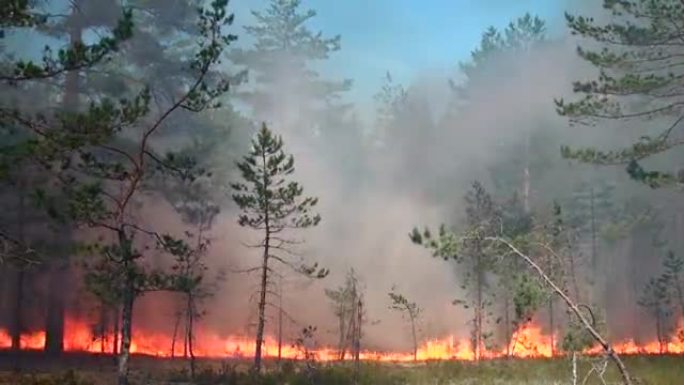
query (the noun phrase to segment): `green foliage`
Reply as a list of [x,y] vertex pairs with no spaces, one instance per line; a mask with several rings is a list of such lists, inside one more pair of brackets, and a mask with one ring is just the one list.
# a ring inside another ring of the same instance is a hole
[[513,290],[514,318],[512,322],[514,326],[520,326],[527,322],[531,321],[532,317],[544,302],[548,299],[549,295],[548,291],[538,279],[531,277],[528,273],[520,272],[513,277]]
[[593,50],[578,47],[578,55],[596,67],[600,73],[598,79],[573,83],[573,90],[584,95],[579,100],[571,102],[556,100],[557,112],[575,122],[594,124],[606,120],[617,120],[625,122],[636,119],[662,122],[669,118],[674,123],[665,125],[655,136],[646,131],[638,142],[624,149],[604,151],[593,148],[574,149],[564,146],[561,151],[563,157],[593,164],[627,164],[627,172],[634,179],[655,188],[683,183],[678,176],[668,172],[644,170],[638,162],[657,154],[670,152],[684,143],[673,134],[680,129],[681,118],[679,111],[682,101],[677,89],[683,74],[680,67],[679,59],[681,55],[679,40],[683,28],[673,21],[684,16],[684,6],[680,1],[668,0],[652,1],[648,0],[624,1],[604,0],[604,8],[614,16],[609,22],[601,24],[588,17],[565,15],[572,33],[597,42],[600,48]]
[[[44,48],[42,63],[38,64],[32,61],[21,61],[3,66],[11,69],[6,72],[0,73],[0,81],[12,84],[22,81],[51,78],[66,72],[79,70],[91,67],[107,59],[111,53],[118,50],[121,43],[131,38],[133,31],[133,18],[131,9],[125,9],[122,16],[117,25],[112,31],[111,36],[102,37],[98,42],[88,45],[81,43],[73,44],[67,48],[62,48],[55,55],[49,45]],[[29,26],[35,28],[45,26],[46,18],[35,13],[28,5],[27,1],[13,0],[2,4],[2,23],[3,33],[6,26],[19,27],[25,27]]]
[[[574,314],[570,314],[569,322],[564,332],[561,344],[561,349],[566,352],[580,352],[595,345],[596,341],[586,329],[586,328]],[[595,310],[590,307],[582,305],[580,308],[583,312],[586,319],[590,321],[593,328],[603,334],[606,328],[605,320],[599,318]]]
[[285,229],[301,229],[316,226],[320,221],[320,215],[311,212],[312,208],[316,206],[318,199],[313,197],[302,197],[303,187],[295,181],[287,181],[286,177],[294,173],[294,159],[292,155],[286,155],[283,149],[282,137],[276,136],[263,124],[261,129],[252,143],[252,148],[249,154],[238,165],[244,182],[238,182],[230,185],[234,191],[233,199],[243,212],[239,217],[238,223],[242,226],[260,230],[270,225],[270,232],[279,232]]
[[512,22],[501,32],[491,25],[482,35],[479,47],[472,51],[470,60],[459,64],[461,70],[465,75],[468,81],[467,86],[457,86],[452,82],[452,87],[462,95],[467,95],[468,89],[478,82],[493,75],[489,69],[504,55],[512,53],[526,51],[546,40],[546,23],[536,16],[527,13]]
[[[340,36],[325,37],[322,32],[313,31],[309,25],[317,13],[312,9],[303,9],[301,0],[272,0],[267,2],[265,9],[252,11],[255,20],[254,24],[245,27],[245,31],[254,41],[252,47],[230,51],[229,58],[235,65],[248,71],[251,85],[250,90],[238,92],[237,96],[253,110],[253,116],[260,121],[274,121],[295,132],[304,140],[314,140],[313,135],[317,130],[320,136],[314,145],[326,147],[326,154],[341,160],[339,164],[350,164],[348,153],[339,151],[341,142],[345,142],[347,150],[353,147],[360,150],[361,136],[359,125],[352,122],[349,112],[350,106],[340,101],[342,94],[351,88],[352,80],[327,80],[316,71],[317,62],[327,60],[332,54],[340,49]],[[361,167],[355,162],[356,168]]]
[[663,257],[661,272],[660,274],[650,279],[643,289],[642,295],[638,302],[639,305],[649,310],[654,316],[657,322],[662,322],[672,316],[678,306],[684,315],[684,259],[675,255],[671,250]]
[[417,319],[421,313],[421,308],[414,302],[409,301],[408,299],[401,294],[396,292],[394,286],[388,294],[390,298],[391,302],[390,309],[396,310],[401,312],[406,315],[413,320]]

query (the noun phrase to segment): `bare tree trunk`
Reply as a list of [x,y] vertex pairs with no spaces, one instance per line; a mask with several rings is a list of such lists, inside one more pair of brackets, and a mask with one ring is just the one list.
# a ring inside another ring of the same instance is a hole
[[482,356],[482,343],[483,307],[483,280],[481,263],[480,258],[482,257],[478,257],[476,277],[477,275],[476,288],[476,295],[475,318],[475,337],[474,335],[475,343],[474,352],[476,361],[480,360]]
[[665,353],[665,344],[663,332],[663,326],[662,324],[663,320],[662,313],[658,307],[655,312],[656,330],[656,335],[659,345],[659,353],[661,354]]
[[123,229],[118,230],[118,239],[121,250],[122,258],[124,262],[123,266],[125,274],[125,279],[123,295],[122,320],[122,335],[121,348],[119,353],[118,372],[118,385],[128,385],[129,363],[132,332],[133,307],[135,299],[135,278],[133,254],[131,242],[126,235]]
[[13,312],[13,319],[11,333],[11,347],[13,351],[18,352],[21,348],[21,334],[23,330],[23,290],[25,274],[23,267],[18,267],[16,273]]
[[[50,289],[46,320],[46,336],[44,349],[47,353],[58,355],[64,351],[64,342],[65,293],[69,282],[69,255],[56,255],[57,260],[50,263],[54,265],[50,272]],[[64,108],[68,111],[74,111],[78,109],[79,103],[79,71],[68,71],[65,76],[63,103]],[[72,48],[82,43],[83,25],[83,16],[79,8],[83,0],[72,1],[71,15],[68,20],[69,42]],[[63,230],[58,232],[61,238],[57,242],[64,242],[71,237],[71,229],[65,226]]]
[[358,302],[356,318],[356,328],[355,337],[354,350],[355,370],[356,382],[358,383],[359,376],[360,372],[360,362],[361,340],[362,332],[363,310],[363,303],[361,299],[359,299]]
[[110,313],[108,307],[102,300],[100,303],[100,318],[98,328],[98,336],[100,339],[100,353],[102,354],[106,353],[107,343],[107,338],[109,327],[108,329]]
[[122,327],[121,348],[119,353],[118,372],[118,385],[128,385],[129,362],[130,356],[130,350],[132,335],[132,315],[134,300],[134,291],[132,277],[128,276],[126,287],[123,298]]
[[[58,260],[53,262],[54,266],[50,269],[48,301],[46,320],[46,331],[45,350],[47,354],[58,355],[62,353],[64,349],[64,329],[65,307],[65,293],[68,292],[67,287],[68,265],[67,261]],[[56,256],[60,259],[65,256]]]
[[176,342],[178,334],[178,329],[179,329],[182,316],[182,314],[180,310],[178,310],[176,314],[176,318],[174,323],[174,327],[172,336],[171,349],[171,358],[175,358],[175,350]]
[[504,294],[504,327],[505,331],[506,353],[506,357],[511,357],[512,352],[511,351],[511,341],[512,337],[510,321],[510,300],[508,292]]
[[[16,268],[16,277],[14,294],[13,319],[11,334],[11,347],[13,351],[18,352],[21,348],[21,334],[24,328],[23,321],[24,284],[26,273],[26,267],[20,264]],[[17,238],[21,245],[25,245],[25,200],[26,190],[23,176],[19,176],[18,187],[19,198],[18,203],[17,230]]]
[[278,363],[282,362],[281,361],[282,355],[283,328],[283,311],[282,288],[282,275],[279,280],[278,293],[279,304],[278,307]]
[[496,237],[488,237],[487,239],[497,242],[502,243],[507,246],[510,250],[521,258],[536,271],[541,278],[551,287],[553,291],[561,297],[568,307],[578,318],[584,327],[591,335],[602,347],[607,355],[616,365],[621,375],[625,385],[633,385],[632,379],[626,367],[620,357],[614,350],[609,342],[603,338],[584,315],[579,308],[556,283],[551,280],[547,274],[528,256],[524,254],[512,244],[504,239]]
[[339,361],[343,361],[345,357],[346,333],[346,326],[345,319],[348,315],[343,310],[339,316],[339,341],[338,345],[339,357]]
[[193,343],[194,337],[193,333],[194,323],[194,318],[195,308],[194,299],[191,293],[188,293],[187,298],[187,307],[186,336],[187,346],[189,357],[191,379],[195,379],[195,374],[196,362],[194,353],[193,348]]
[[410,313],[410,318],[412,330],[413,344],[413,348],[414,362],[418,361],[417,360],[418,342],[417,343],[416,327],[415,323],[416,321],[413,315],[411,314]]
[[119,352],[119,347],[120,325],[120,321],[121,317],[119,305],[115,305],[113,309],[114,318],[113,329],[114,333],[113,340],[113,344],[112,353],[117,356]]
[[555,356],[555,337],[554,339],[555,326],[554,309],[553,298],[550,298],[549,301],[548,305],[549,317],[549,326],[550,330],[549,330],[551,342],[551,350],[552,356]]
[[267,235],[262,264],[262,269],[260,291],[260,296],[258,306],[258,323],[257,327],[256,340],[254,364],[254,371],[260,372],[262,364],[262,348],[264,336],[265,318],[266,296],[268,277],[268,237]]

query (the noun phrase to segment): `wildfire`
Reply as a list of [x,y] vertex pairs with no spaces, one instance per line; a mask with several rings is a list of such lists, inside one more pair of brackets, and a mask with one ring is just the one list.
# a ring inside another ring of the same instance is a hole
[[[480,349],[481,358],[490,359],[511,356],[521,358],[530,358],[553,357],[555,353],[553,347],[556,336],[544,334],[540,327],[531,322],[522,326],[514,333],[508,346],[501,349]],[[214,333],[199,331],[193,349],[194,356],[215,358],[226,357],[252,357],[254,353],[254,340],[250,337],[236,336],[222,337]],[[78,352],[111,353],[114,339],[111,335],[104,338],[96,337],[87,322],[68,318],[65,323],[65,332],[64,347],[66,351]],[[475,360],[475,353],[469,340],[450,336],[442,339],[430,339],[417,349],[416,356],[419,361],[434,360]],[[181,337],[175,344],[172,337],[162,333],[134,330],[131,348],[131,353],[163,357],[184,356],[184,348]],[[640,345],[633,340],[620,341],[613,344],[615,351],[622,354],[684,354],[684,317],[679,322],[674,336],[663,342],[653,341]],[[413,353],[362,351],[359,357],[364,360],[403,362],[414,361]],[[46,335],[44,331],[21,334],[20,339],[21,350],[39,350],[44,348]],[[323,361],[338,360],[339,354],[335,349],[324,348],[313,351],[317,359]],[[283,344],[281,354],[282,358],[299,359],[303,357],[302,349]],[[272,338],[266,338],[263,350],[265,357],[278,357],[277,342]],[[0,349],[11,348],[11,335],[4,329],[0,329]],[[598,354],[602,350],[599,345],[584,351],[588,354]]]

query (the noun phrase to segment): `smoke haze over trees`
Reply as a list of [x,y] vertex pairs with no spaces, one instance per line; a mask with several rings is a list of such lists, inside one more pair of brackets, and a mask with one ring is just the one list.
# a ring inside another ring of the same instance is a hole
[[[549,297],[524,267],[473,241],[445,261],[412,244],[406,234],[415,226],[445,224],[449,232],[477,228],[484,234],[551,243],[562,259],[529,245],[528,252],[578,300],[592,306],[612,338],[663,339],[684,314],[684,192],[684,126],[681,121],[681,42],[675,39],[684,27],[667,24],[668,13],[684,21],[684,7],[679,1],[637,1],[627,12],[649,12],[650,18],[636,18],[637,32],[624,27],[624,16],[583,1],[567,1],[568,19],[545,20],[532,10],[512,17],[509,24],[484,29],[468,57],[454,56],[449,71],[426,68],[407,79],[402,68],[381,68],[372,74],[378,87],[372,90],[335,64],[342,52],[357,48],[345,45],[345,35],[320,23],[316,1],[285,0],[213,2],[219,15],[199,15],[191,1],[163,1],[102,2],[103,9],[83,0],[46,2],[2,20],[2,80],[0,146],[0,210],[0,329],[8,329],[16,342],[20,333],[41,330],[60,336],[66,314],[89,322],[95,330],[117,330],[124,306],[132,306],[134,327],[173,334],[177,318],[222,335],[256,335],[259,322],[265,336],[281,335],[291,343],[304,326],[317,325],[317,338],[328,346],[351,348],[345,329],[363,285],[363,347],[415,351],[415,340],[400,312],[388,311],[388,292],[397,287],[409,309],[420,309],[420,337],[472,337],[475,347],[506,346],[516,328],[532,319],[548,332],[567,329],[570,320],[560,302]],[[262,258],[263,250],[243,246],[260,243],[262,234],[237,224],[240,214],[255,215],[258,228],[265,206],[284,216],[305,208],[292,201],[262,204],[258,194],[278,194],[279,185],[265,193],[256,179],[253,201],[234,202],[230,186],[245,179],[245,169],[263,167],[276,175],[293,176],[316,201],[320,222],[300,234],[282,225],[282,238],[296,243],[295,263],[317,263],[330,272],[323,280],[308,280],[284,269],[260,287],[256,275],[240,274]],[[266,165],[246,158],[263,123],[283,142],[298,166]],[[123,207],[118,194],[133,180],[132,200]],[[280,306],[258,305],[260,289]],[[211,32],[220,18],[223,35]],[[142,143],[153,126],[152,144]],[[44,63],[42,45],[51,45]]]

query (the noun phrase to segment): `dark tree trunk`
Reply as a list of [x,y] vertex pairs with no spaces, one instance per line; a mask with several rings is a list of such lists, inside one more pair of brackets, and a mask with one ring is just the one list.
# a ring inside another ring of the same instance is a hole
[[[13,319],[11,331],[11,344],[12,350],[17,351],[21,350],[21,334],[24,330],[23,317],[24,288],[26,275],[25,267],[20,264],[17,268],[14,294],[13,313]],[[17,238],[21,245],[26,245],[25,232],[25,206],[26,201],[25,197],[26,193],[25,183],[22,176],[19,178],[18,189],[19,197],[18,201],[17,230]]]
[[[66,270],[62,265],[68,265],[69,255],[56,255],[57,260],[53,263],[58,267],[51,269],[50,276],[50,289],[48,307],[46,319],[46,329],[45,352],[54,355],[62,354],[64,347],[64,336],[65,294],[68,290],[64,285],[68,283],[68,266]],[[63,106],[68,111],[74,111],[78,109],[79,103],[79,71],[68,71],[65,76]],[[83,16],[79,7],[82,0],[73,1],[70,17],[67,21],[69,34],[69,42],[72,47],[82,43],[83,23]],[[67,229],[59,232],[58,245],[70,239],[72,233]],[[66,261],[60,261],[63,257]]]
[[193,350],[193,342],[194,338],[193,334],[195,309],[193,297],[191,293],[187,293],[187,311],[186,332],[187,350],[189,355],[189,359],[191,379],[195,379],[195,369],[196,365],[195,358]]
[[11,347],[13,351],[19,351],[21,348],[21,334],[23,331],[23,290],[25,278],[25,271],[21,267],[16,270],[15,282],[14,299],[12,314],[11,341]]
[[[64,329],[65,307],[65,299],[67,282],[68,267],[63,266],[65,261],[55,261],[55,266],[51,270],[49,280],[49,298],[47,310],[46,331],[45,349],[46,353],[53,355],[58,355],[62,353],[64,349]],[[105,338],[105,332],[102,336],[103,342]],[[103,317],[103,322],[107,321]]]
[[114,355],[118,355],[119,351],[120,326],[121,314],[119,305],[115,305],[113,308],[114,323],[113,324],[113,334],[114,332],[113,339],[112,352]]

